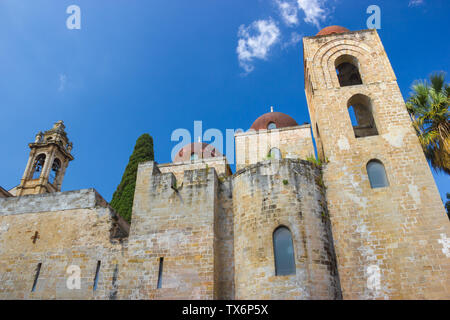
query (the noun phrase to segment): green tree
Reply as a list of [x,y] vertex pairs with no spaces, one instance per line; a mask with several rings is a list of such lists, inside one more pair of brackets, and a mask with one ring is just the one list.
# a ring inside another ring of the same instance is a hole
[[139,163],[154,160],[153,141],[152,137],[148,134],[143,134],[138,138],[133,152],[129,159],[129,162],[125,170],[121,181],[113,195],[111,202],[112,208],[127,221],[131,222],[132,209],[136,182],[137,171]]
[[433,168],[437,171],[442,171],[450,175],[450,115],[449,110],[450,92],[450,88],[449,84],[445,83],[445,76],[443,72],[430,75],[430,82],[426,81],[416,81],[412,87],[413,92],[407,102],[407,108],[413,122],[413,126],[418,136],[426,157]]

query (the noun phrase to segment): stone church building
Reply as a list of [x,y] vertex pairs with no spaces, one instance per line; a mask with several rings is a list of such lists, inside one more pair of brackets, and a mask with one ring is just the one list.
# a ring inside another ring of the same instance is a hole
[[[414,130],[389,60],[376,30],[351,31],[334,25],[324,29],[315,36],[303,38],[305,92],[312,124],[299,125],[288,114],[269,112],[256,119],[248,132],[235,133],[236,173],[232,173],[225,157],[211,145],[195,142],[178,151],[173,163],[161,164],[150,162],[139,164],[131,225],[123,220],[94,189],[60,192],[65,173],[72,159],[72,146],[61,120],[51,129],[37,134],[20,184],[12,190],[0,189],[0,299],[450,299],[450,225],[432,175]],[[313,137],[322,168],[305,159],[315,154]]]

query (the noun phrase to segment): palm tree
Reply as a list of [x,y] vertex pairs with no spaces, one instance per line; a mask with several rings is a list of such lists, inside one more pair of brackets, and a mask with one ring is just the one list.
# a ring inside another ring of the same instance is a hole
[[416,81],[412,86],[413,91],[406,105],[409,112],[415,129],[427,159],[430,163],[434,170],[446,173],[450,175],[450,119],[449,107],[450,97],[450,88],[449,84],[445,83],[445,76],[443,72],[430,75],[430,82],[426,81]]

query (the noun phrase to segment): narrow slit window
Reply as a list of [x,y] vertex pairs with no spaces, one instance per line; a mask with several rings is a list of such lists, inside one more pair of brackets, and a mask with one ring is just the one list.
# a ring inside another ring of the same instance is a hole
[[36,270],[36,272],[32,288],[31,292],[35,292],[39,276],[42,264],[43,263],[38,263]]
[[163,266],[164,259],[162,256],[159,260],[159,267],[158,276],[157,289],[163,288],[162,287],[162,282]]
[[96,291],[98,286],[99,273],[101,265],[101,261],[98,261],[97,264],[95,276],[94,281],[93,291]]

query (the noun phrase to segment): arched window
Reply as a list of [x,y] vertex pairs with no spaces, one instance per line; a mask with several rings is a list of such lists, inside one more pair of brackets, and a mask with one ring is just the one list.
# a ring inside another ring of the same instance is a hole
[[46,155],[45,154],[42,154],[38,155],[34,163],[33,168],[32,179],[39,179],[43,169],[46,157]]
[[274,122],[270,122],[267,127],[268,130],[276,129],[277,127],[275,123]]
[[194,153],[192,153],[190,157],[190,160],[193,161],[194,160],[198,160],[198,154]]
[[296,273],[294,250],[292,238],[291,233],[288,228],[282,226],[276,229],[273,234],[274,257],[275,259],[275,272],[277,276],[288,275],[292,275]]
[[378,133],[373,115],[373,110],[370,98],[361,94],[357,94],[350,98],[347,104],[349,114],[356,138],[378,135]]
[[361,76],[358,68],[359,64],[358,60],[354,57],[349,55],[344,55],[335,60],[335,66],[340,86],[342,87],[347,86],[358,85],[362,84]]
[[282,155],[280,150],[277,148],[273,148],[271,149],[269,154],[270,158],[278,160],[281,160],[282,159]]
[[381,161],[377,160],[373,160],[369,161],[366,167],[371,187],[372,188],[381,188],[389,186],[389,184],[386,173],[385,168]]
[[50,178],[49,180],[51,184],[55,183],[55,182],[57,178],[61,168],[61,164],[60,160],[56,158],[53,163],[50,174]]

